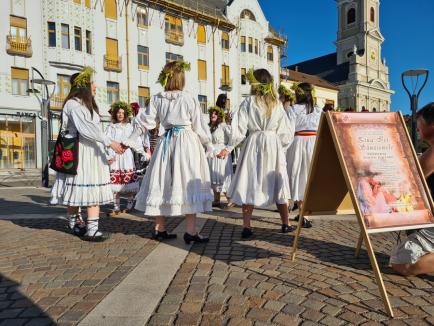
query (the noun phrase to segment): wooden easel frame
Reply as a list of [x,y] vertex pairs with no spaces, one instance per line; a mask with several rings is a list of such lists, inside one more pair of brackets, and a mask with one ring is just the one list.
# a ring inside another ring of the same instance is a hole
[[[342,151],[332,119],[332,114],[328,112],[321,117],[317,141],[315,145],[314,155],[312,163],[310,167],[309,176],[304,198],[307,199],[313,191],[313,179],[314,173],[318,167],[319,161],[319,150],[324,140],[320,137],[327,131],[323,128],[327,128],[331,135],[339,163],[351,200],[361,231],[356,246],[355,257],[359,256],[362,244],[364,243],[366,248],[379,290],[387,313],[390,317],[394,316],[393,312],[382,277],[369,236],[369,233],[365,223],[357,200],[355,194],[355,190],[351,182],[349,172],[344,160]],[[325,212],[313,212],[303,203],[300,212],[300,217],[293,244],[291,256],[293,262],[295,259],[298,242],[302,230],[303,217],[312,213],[327,213]],[[431,211],[434,211],[434,206],[429,189],[418,161],[416,153],[413,147],[411,146],[413,157],[416,163],[417,169],[419,176],[422,181],[423,187],[427,196]],[[399,113],[400,121],[404,127],[408,144],[411,144],[410,137],[401,113]]]

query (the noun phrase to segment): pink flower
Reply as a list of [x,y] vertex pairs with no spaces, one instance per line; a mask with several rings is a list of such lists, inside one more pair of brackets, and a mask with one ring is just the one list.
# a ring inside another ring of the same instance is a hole
[[73,160],[73,152],[70,150],[64,150],[62,153],[62,158],[65,163]]
[[56,152],[60,153],[62,149],[62,147],[60,143],[59,142],[56,146],[56,150],[55,148]]
[[57,168],[61,168],[63,163],[61,158],[58,156],[56,156],[55,159],[55,165]]

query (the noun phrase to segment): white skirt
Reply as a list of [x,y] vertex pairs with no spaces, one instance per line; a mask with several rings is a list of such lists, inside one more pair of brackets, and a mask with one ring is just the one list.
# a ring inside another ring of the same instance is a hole
[[110,170],[111,188],[114,193],[128,193],[133,194],[137,193],[140,187],[139,181],[137,176],[136,171],[133,152],[129,148],[122,154],[115,154],[115,160],[110,166]]
[[[231,155],[229,155],[224,159],[220,159],[216,157],[208,158],[209,168],[210,168],[211,184],[212,189],[216,192],[227,192],[231,183],[232,177],[233,176],[232,163]],[[215,146],[215,150],[220,150],[224,148],[224,146],[220,146]]]
[[275,132],[270,131],[252,132],[243,145],[235,174],[228,191],[228,195],[233,203],[240,205],[245,204],[260,207],[267,207],[273,204],[286,204],[290,198],[290,194],[287,174],[285,157],[281,142]]
[[203,147],[196,133],[191,130],[186,129],[173,134],[166,149],[164,135],[160,137],[141,185],[140,190],[136,196],[136,203],[135,208],[140,211],[149,216],[176,216],[188,214],[194,214],[212,210],[212,203],[213,197],[211,189],[210,175],[208,164]]
[[314,136],[295,136],[294,140],[287,152],[287,159],[288,175],[290,182],[290,188],[293,201],[303,201],[307,182],[310,166],[314,149],[316,137]]
[[55,205],[57,204],[69,206],[81,206],[85,207],[101,205],[113,202],[113,194],[111,188],[109,167],[103,146],[98,143],[81,138],[79,139],[79,161],[76,175],[70,175],[61,173],[57,173],[56,179],[51,192],[51,199],[50,203]]

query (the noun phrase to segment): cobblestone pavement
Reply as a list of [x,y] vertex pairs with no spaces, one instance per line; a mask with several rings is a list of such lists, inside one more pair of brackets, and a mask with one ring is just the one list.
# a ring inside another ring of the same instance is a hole
[[[132,214],[102,219],[102,229],[112,232],[112,238],[102,243],[92,243],[82,241],[67,232],[65,221],[57,219],[34,219],[0,220],[0,326],[21,325],[74,325],[86,315],[137,265],[159,244],[148,237],[152,229],[152,223]],[[0,198],[7,199],[7,204],[0,203],[1,215],[13,214],[17,212],[21,214],[42,213],[64,213],[64,209],[46,207],[48,193],[40,190],[29,189],[22,195],[15,194],[9,190],[0,190]],[[167,227],[174,228],[182,219],[174,218]]]
[[242,241],[240,237],[241,227],[240,214],[230,212],[227,217],[208,221],[203,231],[211,236],[211,240],[207,245],[195,246],[190,253],[176,275],[150,321],[150,325],[176,324],[181,325],[268,325],[272,324],[291,325],[360,325],[374,325],[378,324],[399,325],[434,325],[434,277],[416,278],[405,278],[393,275],[387,265],[388,259],[387,254],[395,242],[391,234],[372,236],[377,258],[383,272],[385,282],[396,317],[391,321],[386,314],[365,250],[359,259],[354,258],[354,248],[359,233],[356,221],[317,219],[314,228],[303,231],[296,261],[292,263],[289,259],[293,237],[279,233],[278,219],[258,217],[254,224],[255,238],[248,241]]
[[[289,258],[293,236],[279,233],[280,224],[275,212],[255,210],[254,227],[255,237],[247,242],[240,239],[241,226],[240,209],[228,211],[215,211],[201,233],[211,235],[209,244],[194,246],[175,276],[149,322],[150,325],[272,325],[318,325],[388,324],[393,325],[434,325],[434,276],[404,278],[393,275],[387,265],[387,255],[395,241],[392,234],[372,235],[373,243],[396,316],[393,321],[385,315],[366,252],[362,251],[360,259],[354,259],[354,249],[358,234],[358,227],[354,219],[321,218],[316,220],[312,229],[303,230],[296,261],[292,263]],[[0,220],[0,325],[75,325],[86,315],[156,247],[157,243],[148,238],[153,224],[136,214],[102,219],[102,227],[114,234],[111,239],[103,243],[84,242],[65,232],[65,222],[57,219],[24,219]],[[22,214],[59,214],[62,210],[44,206],[49,193],[36,190],[13,193],[0,190],[0,218],[18,212]],[[170,219],[170,230],[180,223],[180,218]]]

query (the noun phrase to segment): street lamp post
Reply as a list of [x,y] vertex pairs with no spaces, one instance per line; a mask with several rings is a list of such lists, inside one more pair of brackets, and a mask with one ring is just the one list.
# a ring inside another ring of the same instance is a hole
[[[38,118],[41,119],[41,152],[42,174],[42,187],[49,187],[49,172],[48,168],[49,156],[49,134],[50,126],[49,111],[50,99],[54,93],[55,89],[55,82],[48,80],[46,80],[43,76],[36,68],[32,67],[32,71],[31,88],[28,92],[34,94],[40,104],[41,110],[40,114],[38,114]],[[41,85],[41,92],[34,88],[35,84]],[[34,73],[37,72],[41,78],[34,78]],[[49,86],[53,86],[52,92],[49,92]]]
[[[425,86],[427,82],[429,74],[429,71],[425,69],[417,69],[415,70],[408,70],[402,73],[401,78],[402,76],[402,83],[404,88],[409,96],[411,104],[412,119],[411,120],[411,138],[414,146],[417,152],[417,144],[416,121],[416,114],[418,107],[418,99],[421,92]],[[406,77],[411,80],[411,93],[406,84],[405,76]],[[419,78],[423,76],[426,78],[418,90],[419,82]]]

